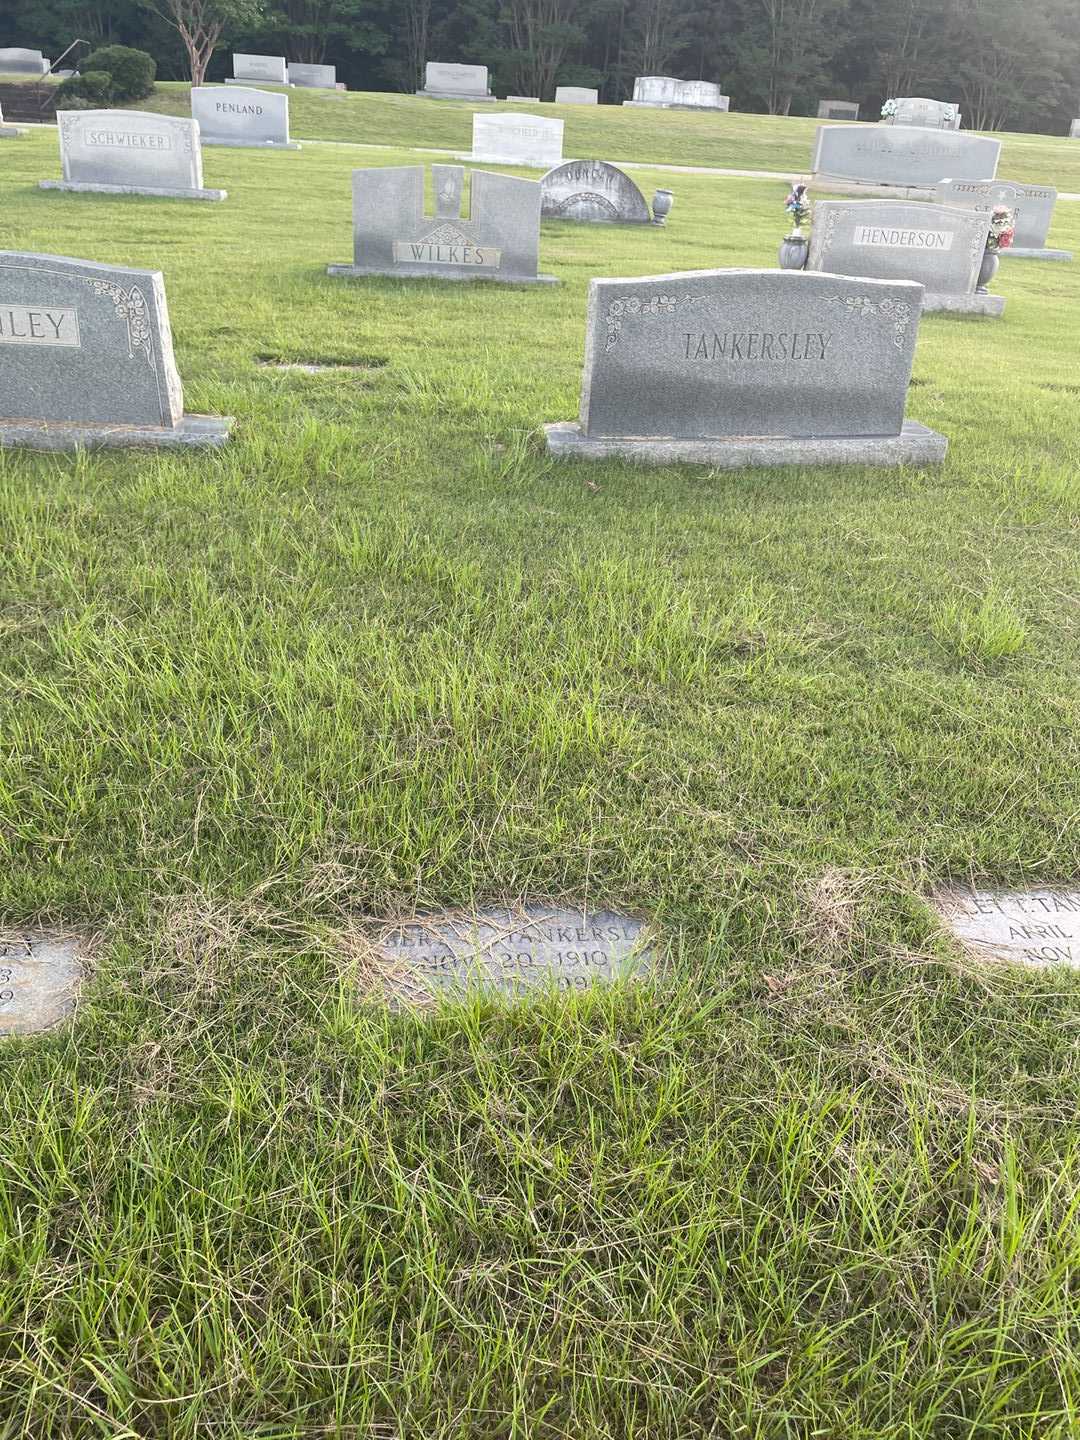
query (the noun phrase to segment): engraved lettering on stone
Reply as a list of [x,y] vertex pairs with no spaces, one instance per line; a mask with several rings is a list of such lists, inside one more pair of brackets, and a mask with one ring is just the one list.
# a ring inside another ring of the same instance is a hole
[[951,250],[954,236],[949,232],[860,225],[855,227],[854,244],[858,246],[869,246],[891,248],[912,248],[930,250]]
[[749,332],[705,333],[685,333],[685,358],[690,361],[755,361],[774,362],[797,361],[826,361],[834,335],[815,332]]
[[1036,966],[1063,964],[1080,968],[1080,890],[1052,889],[1021,891],[975,890],[956,888],[939,892],[934,898],[935,906],[951,932],[974,953],[985,958]]
[[81,349],[78,314],[75,309],[51,307],[35,307],[20,305],[7,305],[0,308],[0,344],[40,345]]

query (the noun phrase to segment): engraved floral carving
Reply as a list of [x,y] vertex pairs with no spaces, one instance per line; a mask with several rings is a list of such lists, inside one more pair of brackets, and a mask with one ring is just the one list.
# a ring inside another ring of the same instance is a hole
[[707,296],[684,296],[680,298],[664,294],[659,294],[642,301],[635,296],[621,297],[609,303],[606,319],[607,329],[606,351],[613,349],[619,342],[623,317],[628,315],[635,316],[655,317],[664,314],[672,314],[706,303]]
[[893,343],[898,348],[903,348],[911,321],[911,306],[909,302],[890,299],[886,299],[876,302],[865,296],[846,296],[834,295],[826,297],[827,303],[835,303],[844,306],[850,314],[860,318],[869,318],[880,314],[890,319],[893,324]]
[[104,295],[113,301],[116,315],[126,323],[129,348],[129,358],[133,358],[137,350],[143,352],[151,369],[156,369],[149,312],[146,300],[139,288],[133,285],[128,291],[112,281],[86,277],[86,283],[99,295]]

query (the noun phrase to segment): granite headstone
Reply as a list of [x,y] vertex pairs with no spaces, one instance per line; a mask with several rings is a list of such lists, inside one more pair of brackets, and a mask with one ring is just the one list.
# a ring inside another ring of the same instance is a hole
[[894,112],[882,122],[893,125],[944,130],[959,130],[960,113],[958,105],[923,97],[899,97],[890,101]]
[[312,88],[334,90],[337,86],[335,66],[330,65],[290,62],[288,66],[288,80],[291,85],[304,88]]
[[562,162],[564,120],[526,114],[489,113],[472,115],[472,152],[470,157],[473,162],[494,163],[546,169]]
[[351,277],[386,275],[402,278],[436,278],[461,281],[484,279],[512,283],[556,283],[553,276],[538,275],[541,191],[539,182],[482,171],[470,172],[471,203],[468,219],[461,216],[464,175],[462,166],[432,165],[436,205],[435,216],[424,215],[424,167],[380,167],[353,171],[354,264],[328,266],[329,275]]
[[74,1008],[86,947],[83,941],[70,936],[40,932],[4,931],[0,933],[0,1035],[27,1034],[52,1028],[70,1015]]
[[482,65],[426,62],[424,87],[415,93],[428,98],[455,99],[477,102],[493,102],[495,98],[490,92],[488,68]]
[[558,86],[555,92],[555,103],[562,104],[597,105],[599,101],[599,93],[597,89],[584,87]]
[[730,105],[729,97],[721,93],[718,85],[701,80],[690,81],[664,76],[643,76],[635,78],[632,100],[622,102],[627,106],[656,108],[701,109],[726,112]]
[[1073,119],[1070,124],[1069,138],[1080,138],[1080,119]]
[[1025,890],[977,889],[961,886],[940,890],[933,898],[936,909],[954,935],[975,955],[989,959],[1039,967],[1062,965],[1080,968],[1080,889],[1037,888]]
[[652,221],[648,205],[641,191],[625,173],[613,165],[603,161],[573,160],[552,169],[541,180],[542,214],[544,218],[604,223],[646,224]]
[[235,87],[230,88],[209,86],[191,88],[192,115],[199,125],[201,143],[208,145],[269,149],[300,149],[299,144],[289,140],[289,97],[281,92]]
[[932,463],[945,457],[946,438],[904,417],[921,307],[922,287],[912,282],[853,279],[794,271],[736,269],[590,281],[580,421],[545,426],[549,451],[560,457],[598,459],[624,457],[658,465],[686,461],[721,468],[809,463],[888,465]]
[[284,85],[288,83],[287,62],[284,56],[275,56],[236,53],[232,55],[233,71],[233,82],[245,85],[257,82]]
[[819,103],[818,118],[830,120],[858,120],[859,108],[858,103],[839,100],[824,100]]
[[42,189],[141,194],[165,198],[224,200],[227,191],[203,188],[202,159],[199,126],[193,119],[132,110],[58,111],[57,117],[64,180],[39,182]]
[[229,419],[184,415],[181,382],[175,364],[162,273],[64,257],[0,250],[0,445],[60,451],[77,447],[202,446],[223,444],[229,433]]
[[874,124],[857,126],[818,126],[812,169],[819,188],[853,183],[868,194],[867,187],[880,187],[884,193],[900,193],[910,189],[922,192],[921,198],[931,199],[933,187],[944,178],[985,180],[996,177],[1002,142],[978,135]]
[[47,74],[51,68],[51,63],[40,51],[15,47],[0,49],[0,75],[14,74],[40,76]]
[[987,240],[989,215],[946,206],[894,200],[825,201],[816,202],[807,269],[837,275],[916,281],[924,286],[923,311],[948,310],[972,314],[999,315],[1004,311],[1005,297],[976,291]]
[[1058,192],[1053,186],[1029,185],[1007,181],[962,181],[951,179],[942,180],[936,188],[936,198],[939,203],[969,209],[989,215],[996,207],[1003,206],[1011,210],[1014,219],[1015,233],[1012,246],[999,252],[1002,257],[1028,258],[1062,261],[1072,260],[1072,252],[1047,248],[1046,243]]

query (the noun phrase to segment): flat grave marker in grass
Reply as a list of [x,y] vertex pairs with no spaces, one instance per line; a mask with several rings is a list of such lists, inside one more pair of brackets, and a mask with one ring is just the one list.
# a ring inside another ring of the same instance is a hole
[[807,269],[832,274],[916,281],[925,287],[922,310],[998,316],[1004,312],[1005,298],[976,289],[986,248],[990,214],[946,206],[899,200],[858,200],[854,201],[822,201],[816,206]]
[[550,171],[541,178],[542,216],[546,218],[601,223],[648,224],[653,222],[647,202],[638,187],[622,170],[606,162],[591,160],[568,161]]
[[883,466],[933,463],[945,458],[946,438],[904,417],[923,290],[913,282],[850,279],[792,271],[746,269],[691,272],[631,279],[594,279],[590,286],[580,422],[546,425],[548,450],[559,457],[599,459],[623,457],[657,465],[683,461],[721,468],[791,464],[858,464]]
[[554,276],[538,275],[541,195],[540,182],[481,171],[472,171],[470,218],[460,217],[465,170],[460,166],[432,165],[436,204],[435,216],[424,215],[424,167],[384,167],[353,170],[354,264],[328,266],[330,276],[357,278],[380,275],[401,278],[438,278],[458,281],[487,280],[517,283],[557,283]]
[[951,932],[970,952],[988,959],[1041,967],[1061,964],[1080,968],[1080,889],[984,890],[955,887],[939,891],[933,904]]
[[441,995],[459,995],[475,989],[510,997],[551,988],[563,991],[587,989],[593,982],[646,975],[654,966],[647,927],[640,920],[614,912],[531,906],[518,909],[497,907],[473,913],[451,912],[409,920],[383,933],[375,947],[376,955],[371,974],[365,977],[372,991],[400,1001],[422,1003]]
[[49,1029],[72,1012],[82,969],[80,957],[86,947],[76,938],[40,932],[0,932],[0,1035],[29,1033]]
[[227,191],[204,188],[199,124],[193,119],[139,111],[106,109],[87,111],[57,111],[63,180],[41,180],[40,189],[65,191],[148,195],[160,198],[218,201],[226,199]]
[[201,142],[210,145],[268,149],[300,149],[299,143],[289,139],[289,98],[284,93],[239,87],[193,87],[191,93],[192,117],[198,122]]
[[175,363],[162,273],[57,256],[0,250],[0,446],[46,449],[216,446],[225,442],[232,421],[221,417],[184,415],[182,384]]

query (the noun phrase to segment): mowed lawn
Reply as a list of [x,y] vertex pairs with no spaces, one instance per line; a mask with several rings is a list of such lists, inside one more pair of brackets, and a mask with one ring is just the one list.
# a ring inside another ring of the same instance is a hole
[[[325,264],[351,258],[350,168],[415,160],[406,150],[205,151],[206,184],[229,189],[223,205],[38,192],[36,180],[60,174],[54,131],[0,146],[0,245],[162,269],[188,410],[235,415],[235,440],[220,454],[0,455],[0,922],[75,925],[96,937],[94,964],[73,1025],[0,1046],[0,1436],[557,1440],[1068,1438],[1080,1429],[1079,975],[981,968],[945,942],[925,901],[939,880],[1066,885],[1080,876],[1077,554],[1080,265],[1003,262],[1004,319],[924,318],[908,412],[951,438],[941,469],[650,470],[547,460],[539,426],[576,414],[588,277],[776,262],[782,183],[669,175],[676,202],[666,229],[544,225],[540,266],[564,283],[536,289],[328,279]],[[505,898],[621,907],[654,923],[662,972],[655,983],[507,1007],[479,1000],[418,1017],[358,1002],[356,977],[369,918]],[[294,133],[308,136],[307,115],[383,112],[383,125],[337,137],[454,147],[462,138],[433,102],[294,96]],[[736,146],[710,161],[689,117],[627,111],[592,116],[637,159],[738,165]],[[1002,173],[1080,189],[1080,145],[1008,136]],[[757,169],[807,153],[813,122],[735,116]],[[1080,206],[1061,204],[1050,243],[1080,250]],[[1020,142],[1041,145],[1045,169],[1007,163]],[[311,375],[265,362],[329,363]]]

